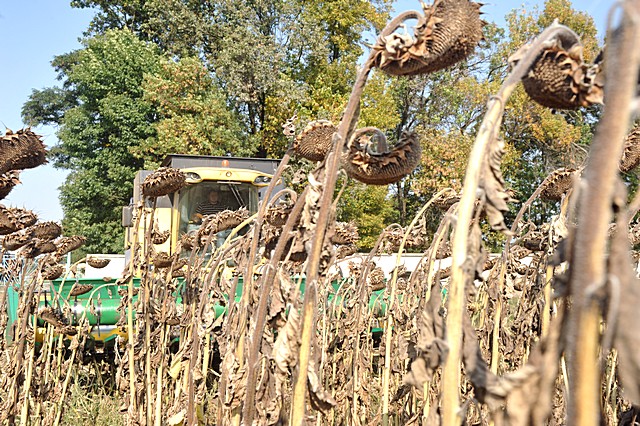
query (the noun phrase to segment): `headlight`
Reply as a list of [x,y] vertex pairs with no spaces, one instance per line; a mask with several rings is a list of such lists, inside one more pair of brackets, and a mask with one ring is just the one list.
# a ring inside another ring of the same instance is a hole
[[186,180],[190,181],[194,181],[198,182],[202,180],[202,179],[200,175],[194,172],[188,172],[184,175],[186,175]]
[[271,177],[267,176],[259,176],[255,178],[254,183],[255,184],[266,184],[270,182],[271,181]]

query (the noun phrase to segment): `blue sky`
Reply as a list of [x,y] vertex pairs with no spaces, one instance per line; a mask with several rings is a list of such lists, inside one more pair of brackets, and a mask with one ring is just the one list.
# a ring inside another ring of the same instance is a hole
[[[79,38],[87,27],[92,15],[89,10],[73,9],[69,6],[69,0],[0,0],[0,51],[3,55],[4,66],[0,67],[0,91],[2,98],[0,105],[0,125],[5,126],[15,131],[23,127],[21,116],[22,106],[33,90],[58,85],[56,74],[50,63],[54,56],[80,48]],[[58,199],[58,187],[63,183],[66,173],[47,165],[23,171],[20,176],[22,184],[15,187],[6,199],[0,201],[1,204],[29,208],[38,214],[41,220],[62,220],[62,212]],[[33,130],[43,136],[44,142],[49,148],[57,143],[54,128],[41,126]]]
[[[56,74],[50,64],[54,56],[80,48],[79,38],[87,27],[92,15],[92,11],[71,8],[68,0],[0,0],[0,51],[3,55],[3,65],[0,69],[0,92],[2,96],[0,103],[0,124],[15,131],[23,127],[20,111],[33,89],[40,89],[57,85]],[[15,187],[8,197],[0,201],[3,205],[29,208],[37,213],[41,220],[61,221],[63,215],[58,199],[58,187],[64,182],[65,172],[47,165],[22,172],[20,178],[23,184]],[[485,3],[483,8],[485,20],[503,24],[505,14],[522,5],[528,9],[544,4],[543,0],[518,1],[504,0]],[[603,30],[608,8],[613,4],[613,0],[573,0],[574,8],[588,12],[593,16],[599,29]],[[56,128],[42,126],[33,130],[43,136],[45,144],[50,147],[58,143],[55,133]],[[421,10],[418,0],[397,0],[395,12],[410,9]]]

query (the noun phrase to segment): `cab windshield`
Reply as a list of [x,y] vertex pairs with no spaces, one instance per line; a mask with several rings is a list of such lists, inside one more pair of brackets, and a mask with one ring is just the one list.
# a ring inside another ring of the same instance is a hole
[[200,228],[201,215],[226,210],[237,210],[244,207],[252,214],[258,211],[258,189],[253,184],[234,182],[210,182],[204,181],[197,184],[188,185],[179,191],[178,197],[179,225],[179,235]]

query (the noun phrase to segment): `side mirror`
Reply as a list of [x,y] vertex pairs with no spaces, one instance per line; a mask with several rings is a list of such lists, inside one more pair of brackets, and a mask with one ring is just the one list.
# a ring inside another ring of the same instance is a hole
[[122,226],[125,227],[132,227],[133,225],[133,206],[127,206],[122,208]]

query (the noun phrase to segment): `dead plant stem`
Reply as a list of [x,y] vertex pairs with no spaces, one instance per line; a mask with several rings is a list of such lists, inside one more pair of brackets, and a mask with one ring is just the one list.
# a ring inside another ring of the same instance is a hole
[[460,366],[462,343],[462,322],[465,306],[465,288],[467,280],[467,274],[463,267],[467,259],[468,233],[476,197],[476,192],[480,181],[481,169],[487,149],[491,141],[496,138],[500,127],[506,102],[517,85],[536,59],[544,44],[552,37],[564,32],[572,32],[566,27],[555,23],[542,32],[527,52],[525,56],[517,65],[504,82],[497,95],[489,100],[487,110],[469,157],[452,245],[452,269],[448,300],[448,307],[446,321],[446,329],[449,352],[443,371],[442,398],[443,426],[457,426],[461,421],[459,414]]
[[[307,371],[311,355],[311,342],[316,309],[315,305],[317,300],[315,283],[310,284],[307,280],[303,307],[303,316],[301,346],[299,356],[299,367],[294,389],[294,398],[299,404],[302,400],[301,408],[298,404],[293,406],[291,421],[290,426],[300,426],[304,425],[305,394],[300,392],[306,392],[306,383],[308,375]],[[300,382],[304,380],[304,383],[301,387]]]
[[[598,360],[600,317],[599,302],[588,294],[589,288],[603,285],[605,281],[605,265],[608,225],[612,216],[611,204],[618,172],[618,164],[631,115],[631,102],[635,94],[638,72],[638,61],[640,54],[637,48],[640,37],[638,23],[626,15],[621,26],[619,37],[611,36],[605,55],[607,66],[606,108],[596,131],[584,177],[578,214],[578,228],[574,240],[570,287],[573,302],[569,317],[569,342],[568,346],[569,380],[571,395],[568,405],[568,425],[594,426],[599,423],[599,389],[600,373]],[[638,19],[640,1],[635,0],[622,3],[628,11]]]
[[389,421],[390,388],[391,366],[391,356],[393,325],[393,316],[391,313],[396,301],[397,285],[397,277],[398,269],[401,263],[405,245],[409,234],[419,220],[433,203],[437,199],[447,192],[447,189],[443,189],[434,195],[419,211],[408,226],[399,247],[396,257],[396,262],[391,281],[391,289],[387,306],[384,331],[385,345],[385,361],[382,386],[383,390],[382,422],[385,426]]
[[[23,426],[27,425],[29,422],[29,405],[30,396],[29,398],[31,384],[33,375],[33,371],[35,358],[35,349],[32,344],[32,346],[29,350],[29,362],[27,368],[27,372],[25,382],[23,387],[24,397],[21,413],[20,425]],[[34,316],[33,321],[33,339],[34,345],[36,341],[37,327],[37,322]],[[29,319],[27,317],[27,322]]]
[[[163,377],[164,363],[160,362],[157,369],[156,376],[156,388],[155,411],[154,426],[162,426],[162,411]],[[162,348],[166,347],[166,336],[168,333],[168,325],[164,324],[163,323],[162,328],[160,342]]]
[[[151,364],[151,349],[150,338],[151,334],[150,323],[150,300],[153,283],[150,274],[149,262],[145,262],[145,266],[146,270],[143,276],[145,283],[141,286],[143,290],[143,305],[145,333],[145,371],[145,387],[146,391],[145,395],[146,409],[146,424],[150,426],[153,422],[153,414],[154,412],[152,403],[153,387]],[[145,231],[145,259],[150,259],[151,255],[151,235],[154,225],[154,216],[157,204],[157,197],[153,197],[152,207],[148,222],[148,226]]]
[[135,270],[135,258],[137,254],[138,236],[139,228],[143,213],[143,208],[139,204],[138,211],[135,223],[134,232],[131,248],[131,255],[128,272],[129,278],[128,283],[127,318],[128,356],[129,378],[129,413],[132,418],[135,418],[136,406],[136,385],[134,341],[133,307],[134,285],[133,277]]

